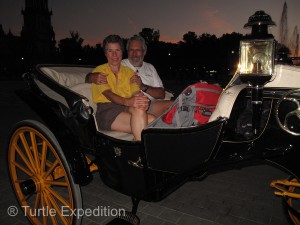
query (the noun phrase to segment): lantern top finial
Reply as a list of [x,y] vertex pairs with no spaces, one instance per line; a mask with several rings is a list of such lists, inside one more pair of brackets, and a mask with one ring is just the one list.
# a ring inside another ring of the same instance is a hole
[[253,15],[249,17],[248,21],[244,26],[244,28],[248,28],[253,26],[256,25],[260,26],[264,25],[269,26],[276,26],[276,23],[273,21],[272,20],[271,16],[267,14],[262,10],[258,11],[256,11]]
[[273,35],[268,34],[268,27],[271,26],[276,26],[276,23],[273,21],[272,20],[271,16],[265,13],[264,11],[260,10],[261,11],[256,11],[254,15],[250,16],[247,23],[244,26],[244,28],[252,28],[252,30],[251,35],[254,37],[264,37],[262,36],[268,37]]

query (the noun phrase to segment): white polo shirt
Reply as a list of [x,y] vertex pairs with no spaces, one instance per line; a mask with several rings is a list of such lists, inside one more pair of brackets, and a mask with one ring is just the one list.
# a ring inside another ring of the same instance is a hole
[[[163,89],[163,84],[155,68],[152,64],[145,62],[142,63],[144,64],[140,67],[135,67],[130,63],[129,59],[123,59],[121,64],[130,68],[134,71],[140,76],[143,83],[150,86],[155,87],[162,87]],[[145,93],[151,100],[154,99],[154,98],[146,93]]]

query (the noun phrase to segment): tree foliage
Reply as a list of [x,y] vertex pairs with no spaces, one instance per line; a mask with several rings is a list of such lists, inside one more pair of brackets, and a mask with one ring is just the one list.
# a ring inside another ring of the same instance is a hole
[[60,40],[58,45],[60,53],[63,55],[64,61],[66,63],[75,63],[79,60],[82,55],[83,50],[82,46],[84,39],[81,38],[79,33],[76,31],[70,31],[70,35],[71,37],[63,39]]
[[[163,79],[199,79],[206,80],[211,71],[217,71],[218,74],[227,75],[229,70],[233,69],[237,63],[239,52],[239,43],[243,35],[238,33],[225,34],[218,38],[213,34],[204,33],[198,34],[192,31],[183,34],[182,40],[177,43],[167,43],[160,40],[160,31],[152,28],[143,28],[139,33],[146,41],[148,48],[145,60],[153,64],[156,68]],[[83,46],[83,39],[77,31],[70,31],[70,36],[59,41],[56,56],[50,63],[67,63],[76,64],[97,65],[107,62],[101,45],[93,46],[87,45]],[[4,59],[9,58],[11,62],[16,62],[10,57],[17,58],[17,54],[12,54],[11,48],[5,48],[5,46],[10,46],[6,40],[7,45],[0,45],[0,56],[3,58],[1,68],[4,68],[8,66]],[[6,36],[10,36],[2,33],[0,28],[0,35],[2,39]],[[19,62],[12,65],[21,65]],[[11,57],[6,53],[7,52],[11,53]],[[123,43],[126,43],[126,38]]]
[[186,44],[191,45],[193,45],[197,43],[197,36],[195,32],[189,31],[189,32],[183,35],[183,40]]
[[139,35],[143,37],[145,39],[146,43],[147,44],[158,42],[159,42],[160,34],[159,30],[155,30],[152,28],[143,28],[141,32],[139,32]]

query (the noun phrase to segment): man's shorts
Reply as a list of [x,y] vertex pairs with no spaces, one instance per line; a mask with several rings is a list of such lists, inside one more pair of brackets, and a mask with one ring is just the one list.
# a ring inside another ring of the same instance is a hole
[[98,127],[98,129],[103,130],[111,130],[111,126],[114,121],[118,115],[122,112],[126,112],[128,107],[110,102],[108,103],[98,103],[97,106],[96,118]]

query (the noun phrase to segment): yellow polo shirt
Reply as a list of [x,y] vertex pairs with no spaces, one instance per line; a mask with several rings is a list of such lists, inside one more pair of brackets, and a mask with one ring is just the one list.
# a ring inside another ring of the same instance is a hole
[[107,79],[108,83],[99,85],[93,83],[92,86],[92,95],[93,101],[97,103],[102,102],[110,102],[102,93],[107,90],[111,90],[114,93],[120,96],[125,98],[129,98],[135,93],[139,91],[140,91],[139,85],[135,83],[131,84],[130,79],[135,73],[133,70],[128,67],[121,65],[120,69],[116,77],[111,70],[108,64],[109,63],[107,63],[96,67],[93,71],[94,72],[101,72],[107,74],[108,74]]

